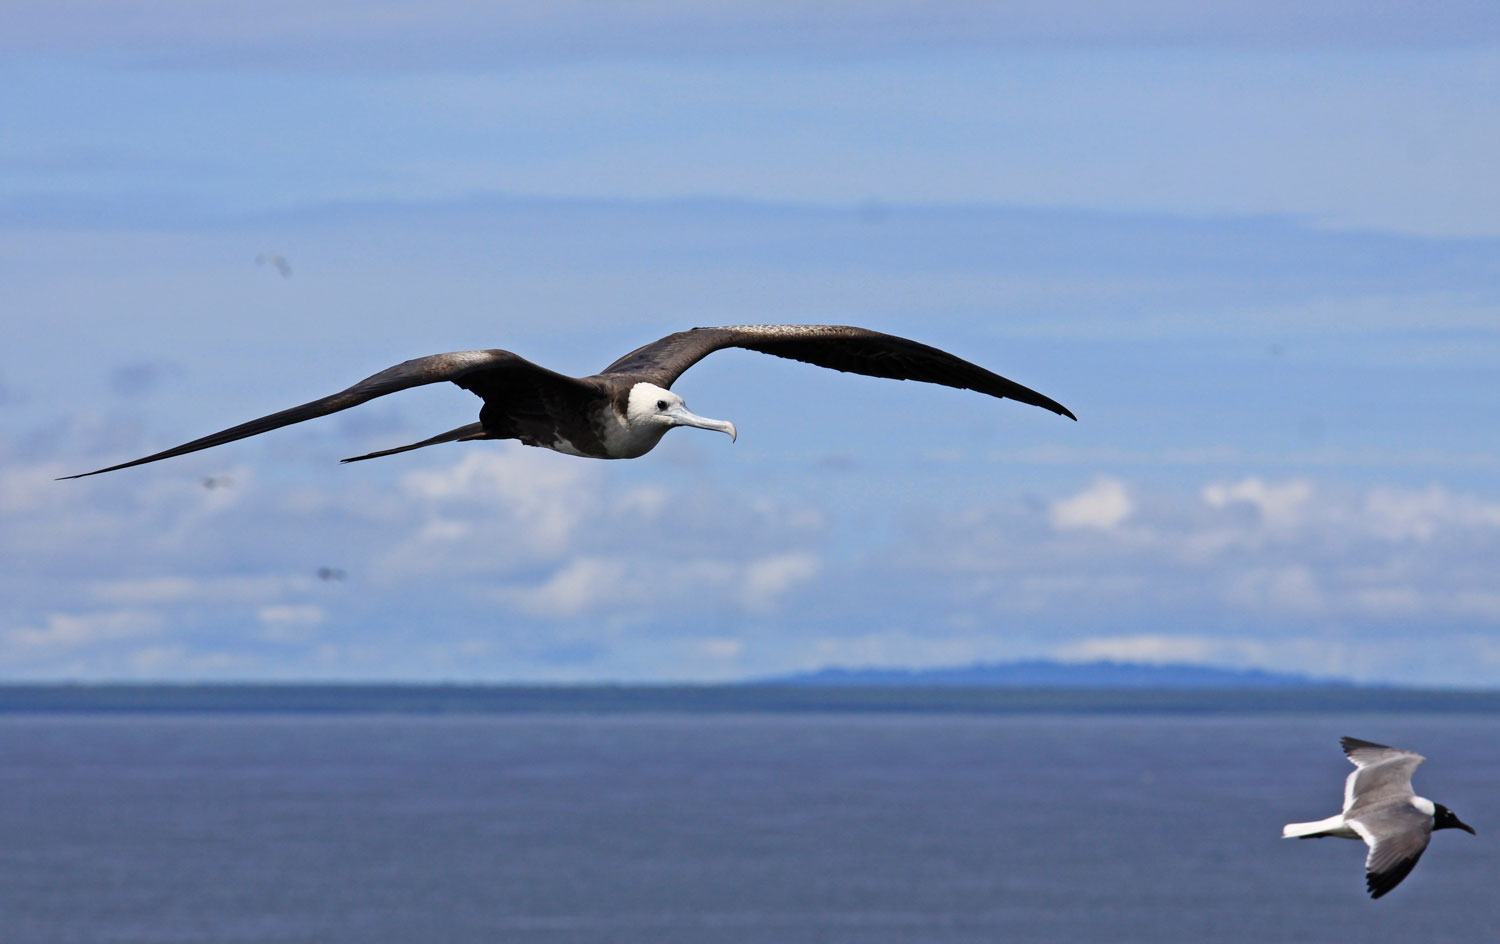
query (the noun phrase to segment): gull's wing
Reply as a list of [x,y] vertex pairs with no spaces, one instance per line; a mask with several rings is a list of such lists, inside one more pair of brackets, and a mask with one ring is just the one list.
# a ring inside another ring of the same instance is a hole
[[1359,816],[1361,811],[1391,801],[1407,799],[1413,795],[1411,780],[1414,771],[1425,759],[1421,754],[1344,736],[1340,741],[1347,756],[1357,769],[1347,777],[1343,812],[1350,818]]
[[1371,846],[1366,861],[1367,888],[1372,898],[1379,898],[1400,883],[1414,868],[1430,841],[1432,826],[1432,817],[1422,813],[1407,802],[1396,802],[1348,820],[1349,825]]
[[[580,396],[592,394],[593,389],[577,380],[542,368],[510,352],[502,350],[481,350],[447,353],[412,359],[377,373],[338,393],[250,421],[149,456],[86,473],[63,477],[70,479],[99,474],[202,450],[350,408],[374,398],[417,386],[450,380],[485,397],[488,390],[527,387],[563,388]],[[433,441],[446,441],[442,436]]]
[[631,352],[604,369],[603,374],[630,374],[668,388],[686,370],[713,351],[736,347],[810,363],[821,367],[872,376],[938,384],[1020,401],[1075,419],[1071,412],[1052,399],[944,351],[910,340],[857,327],[824,325],[745,325],[696,329],[673,334]]

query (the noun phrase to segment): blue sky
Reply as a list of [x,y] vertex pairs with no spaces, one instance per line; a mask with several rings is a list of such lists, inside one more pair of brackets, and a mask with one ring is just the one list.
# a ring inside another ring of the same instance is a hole
[[[1493,685],[1500,676],[1500,292],[1500,16],[1492,4],[971,4],[648,4],[264,3],[11,5],[0,51],[0,539],[0,679],[738,679],[838,664],[920,666],[1037,657],[1197,661],[1447,685]],[[695,411],[736,421],[740,442],[679,430],[643,460],[594,463],[504,443],[456,444],[347,467],[335,460],[472,422],[478,401],[458,388],[413,390],[330,418],[189,457],[76,482],[51,481],[322,395],[402,359],[447,350],[503,346],[566,373],[590,374],[635,345],[690,325],[772,321],[856,323],[938,344],[1057,398],[1081,421],[954,391],[839,375],[742,351],[716,354],[675,386]],[[289,278],[257,257],[285,257]]]

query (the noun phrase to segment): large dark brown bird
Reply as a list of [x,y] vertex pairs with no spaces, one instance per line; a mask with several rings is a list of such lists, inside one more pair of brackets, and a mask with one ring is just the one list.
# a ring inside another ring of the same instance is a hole
[[386,369],[338,393],[250,421],[146,457],[67,478],[99,474],[198,451],[353,407],[370,399],[420,385],[450,381],[484,399],[478,421],[416,443],[343,460],[347,462],[389,455],[443,442],[509,438],[572,455],[605,459],[636,458],[648,452],[675,426],[690,426],[737,435],[733,423],[696,416],[669,387],[683,372],[712,352],[733,346],[801,361],[827,368],[878,377],[933,383],[1021,401],[1076,420],[1069,410],[1048,397],[941,350],[913,341],[857,327],[820,325],[747,325],[693,329],[675,333],[635,350],[594,375],[576,378],[552,372],[505,350],[464,351],[417,358]]

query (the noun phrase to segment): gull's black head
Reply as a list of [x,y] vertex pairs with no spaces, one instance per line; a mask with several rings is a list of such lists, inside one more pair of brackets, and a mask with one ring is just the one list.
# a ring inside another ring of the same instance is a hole
[[1474,829],[1460,820],[1453,811],[1441,804],[1434,804],[1434,820],[1433,829],[1458,828],[1466,831],[1472,834],[1476,834]]

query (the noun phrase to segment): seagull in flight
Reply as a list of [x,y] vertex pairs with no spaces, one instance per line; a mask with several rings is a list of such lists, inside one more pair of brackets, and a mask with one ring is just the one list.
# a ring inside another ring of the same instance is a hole
[[349,463],[447,442],[506,438],[576,456],[604,459],[636,458],[648,452],[674,427],[689,426],[738,436],[734,423],[695,415],[669,387],[681,374],[708,355],[724,348],[742,348],[850,373],[943,385],[1030,404],[1076,420],[1073,413],[1052,399],[947,352],[910,340],[859,327],[820,325],[743,325],[692,329],[671,334],[626,354],[595,375],[574,378],[546,369],[503,349],[464,351],[417,358],[383,370],[338,393],[252,420],[146,457],[65,478],[80,478],[187,454],[344,410],[372,399],[416,386],[447,381],[472,392],[483,400],[479,420],[416,443],[342,460]]
[[1453,811],[1413,792],[1411,775],[1426,758],[1417,753],[1344,736],[1340,741],[1346,755],[1357,769],[1347,777],[1343,812],[1316,822],[1286,824],[1282,838],[1318,838],[1330,836],[1362,840],[1370,846],[1366,861],[1367,890],[1372,898],[1380,898],[1396,886],[1410,873],[1427,847],[1433,830],[1456,828],[1474,834],[1476,830],[1461,821]]

